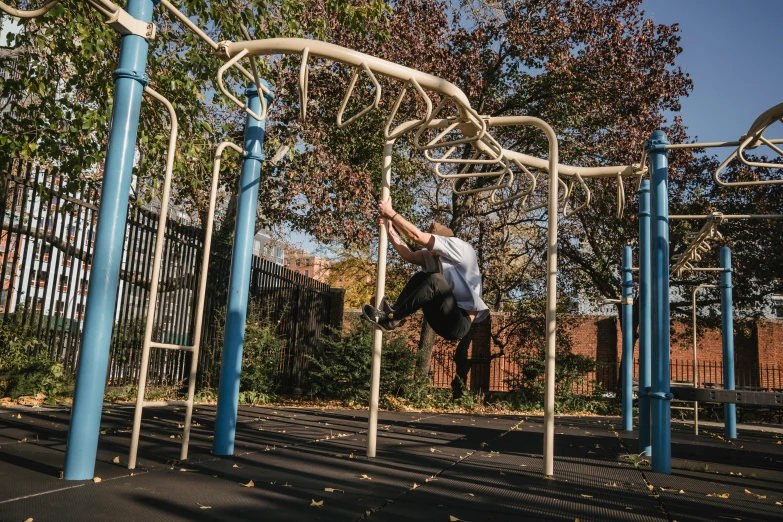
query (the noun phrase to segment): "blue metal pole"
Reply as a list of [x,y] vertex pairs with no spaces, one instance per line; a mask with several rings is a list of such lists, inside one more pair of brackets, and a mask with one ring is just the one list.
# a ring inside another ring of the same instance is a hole
[[[241,368],[251,271],[257,205],[261,166],[263,159],[263,144],[265,129],[265,121],[259,121],[248,115],[246,119],[244,146],[245,154],[240,175],[227,308],[224,342],[222,355],[213,450],[214,455],[232,455],[234,451]],[[246,89],[248,108],[258,114],[261,110],[261,103],[256,86]],[[271,103],[272,94],[267,96],[267,102]]]
[[639,289],[638,295],[639,303],[639,433],[637,452],[652,456],[651,440],[650,404],[648,395],[651,385],[651,252],[650,243],[651,239],[650,222],[650,181],[646,179],[641,182],[639,193]]
[[[115,96],[104,171],[94,253],[89,284],[83,336],[80,344],[75,391],[64,465],[64,479],[69,480],[93,479],[97,449],[110,346],[114,321],[115,304],[125,233],[129,194],[142,95],[148,79],[145,73],[148,50],[148,42],[140,36],[126,35],[121,40],[118,69],[114,72],[115,84]],[[153,0],[129,0],[126,11],[137,20],[151,22],[153,13]]]
[[633,431],[633,400],[632,393],[633,371],[633,303],[632,298],[633,294],[632,251],[630,246],[624,246],[622,256],[622,299],[621,304],[622,322],[622,357],[621,368],[623,392],[622,399],[622,415],[623,431]]
[[[721,282],[720,286],[721,292],[722,329],[723,369],[724,389],[735,390],[733,310],[731,251],[729,247],[722,247],[720,251],[720,267],[724,269],[721,273]],[[724,429],[726,438],[737,439],[736,413],[736,404],[728,404],[724,405]]]
[[651,408],[651,418],[652,468],[654,472],[671,474],[671,437],[670,346],[669,266],[668,179],[668,152],[665,147],[669,143],[664,131],[654,131],[646,145],[651,167],[651,224],[652,264],[652,390],[649,395]]

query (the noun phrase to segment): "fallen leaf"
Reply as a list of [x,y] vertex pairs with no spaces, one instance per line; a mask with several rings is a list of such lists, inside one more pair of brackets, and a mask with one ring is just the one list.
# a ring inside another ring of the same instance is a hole
[[23,439],[17,441],[20,443],[25,443],[27,440],[27,438],[23,438]]
[[614,487],[618,487],[616,483],[609,483],[605,484],[605,486]]
[[[21,414],[18,414],[17,417],[17,419],[21,419],[22,418]],[[32,520],[31,518],[30,520]]]
[[412,489],[415,489],[419,487],[419,485],[415,483],[414,482]]
[[93,480],[94,483],[99,483],[101,482],[101,478],[99,477],[94,477]]
[[202,505],[197,503],[199,505],[200,509],[211,509],[211,506]]
[[231,467],[235,468],[239,468],[241,467],[236,464],[235,464]]
[[33,522],[34,519],[31,517],[27,519],[23,522]]
[[251,480],[246,484],[241,484],[242,486],[247,487],[254,487],[254,483],[253,480]]
[[339,492],[344,493],[344,490],[333,488],[325,488],[325,491],[328,492]]
[[344,457],[343,456],[342,454],[335,454],[335,457],[340,458]]
[[311,503],[310,506],[313,507],[323,507],[324,502],[323,500],[319,501],[318,502],[313,499],[311,499]]
[[593,498],[593,496],[585,494],[581,494],[581,497],[586,498]]
[[362,474],[360,478],[360,479],[365,480],[372,480],[372,478],[365,474]]
[[678,493],[680,494],[684,494],[685,493],[684,490],[680,489]]
[[119,456],[117,456],[113,459],[113,463],[117,463],[118,464],[120,463],[120,459]]
[[428,477],[430,478],[425,479],[425,482],[429,482],[437,480],[438,479],[434,476]]
[[729,498],[730,494],[728,493],[724,493],[720,494],[716,493],[706,494],[707,497],[724,498]]

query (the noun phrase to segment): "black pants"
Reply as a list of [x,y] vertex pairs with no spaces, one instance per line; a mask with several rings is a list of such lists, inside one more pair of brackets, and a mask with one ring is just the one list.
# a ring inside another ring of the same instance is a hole
[[404,318],[421,309],[428,323],[436,333],[445,339],[450,340],[460,339],[468,333],[472,322],[467,312],[459,308],[451,289],[441,273],[427,273],[419,271],[413,276],[405,286],[393,307],[395,320]]

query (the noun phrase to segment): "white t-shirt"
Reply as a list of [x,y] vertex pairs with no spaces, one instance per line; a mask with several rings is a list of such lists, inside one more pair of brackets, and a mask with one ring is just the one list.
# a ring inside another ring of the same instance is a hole
[[484,321],[489,315],[489,309],[481,298],[482,290],[481,276],[478,265],[475,251],[468,243],[458,238],[433,235],[435,241],[431,252],[439,254],[442,274],[452,289],[458,305],[461,309],[472,312],[477,312],[474,322]]

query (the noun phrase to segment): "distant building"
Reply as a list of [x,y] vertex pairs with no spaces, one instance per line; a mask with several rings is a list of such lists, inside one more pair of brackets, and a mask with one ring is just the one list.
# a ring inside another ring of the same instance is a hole
[[291,250],[286,253],[286,257],[284,266],[290,270],[319,281],[326,283],[328,276],[330,264],[327,259],[317,256],[303,250]]
[[281,266],[285,265],[285,251],[274,242],[269,230],[264,229],[255,234],[254,239],[253,255],[265,259]]

